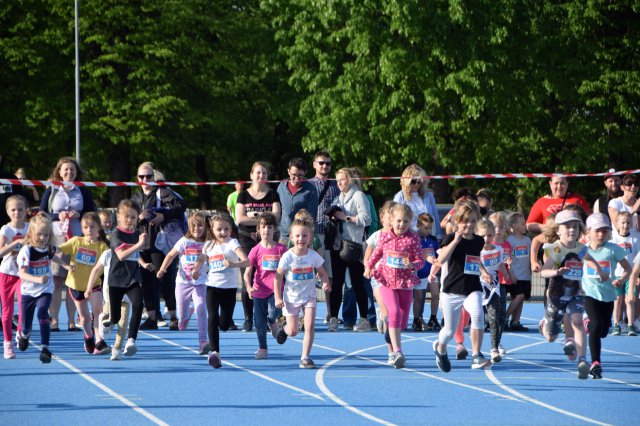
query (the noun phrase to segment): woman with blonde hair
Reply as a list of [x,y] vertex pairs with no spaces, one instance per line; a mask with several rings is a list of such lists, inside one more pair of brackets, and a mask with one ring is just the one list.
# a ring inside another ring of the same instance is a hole
[[423,213],[428,213],[435,219],[434,226],[432,231],[437,238],[442,238],[442,231],[439,225],[440,221],[437,209],[434,195],[432,190],[428,188],[429,180],[424,177],[428,174],[421,167],[416,164],[410,164],[403,172],[400,181],[401,187],[401,191],[395,194],[393,201],[397,203],[404,204],[410,207],[413,213],[413,218],[411,224],[411,229],[417,232],[417,217]]

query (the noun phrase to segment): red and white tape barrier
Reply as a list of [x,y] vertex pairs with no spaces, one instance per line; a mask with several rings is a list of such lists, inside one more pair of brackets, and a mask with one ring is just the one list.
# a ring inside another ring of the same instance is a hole
[[[621,171],[597,173],[507,173],[485,174],[441,175],[431,175],[423,176],[424,179],[438,180],[481,179],[522,179],[541,178],[564,177],[569,178],[592,177],[599,177],[640,173],[640,169]],[[135,187],[147,185],[152,186],[213,186],[234,185],[238,183],[250,185],[251,181],[229,181],[207,182],[181,182],[173,181],[151,182],[89,182],[79,181],[72,184],[81,187]],[[47,187],[68,185],[69,182],[58,181],[11,179],[0,179],[0,185],[44,186]],[[395,176],[393,177],[361,177],[360,180],[399,180],[403,177]],[[275,180],[273,181],[266,181],[266,183],[278,183],[281,181]]]

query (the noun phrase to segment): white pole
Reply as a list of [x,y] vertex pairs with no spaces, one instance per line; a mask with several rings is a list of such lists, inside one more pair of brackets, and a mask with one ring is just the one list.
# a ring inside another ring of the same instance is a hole
[[79,0],[75,0],[75,10],[74,14],[75,24],[75,104],[76,150],[76,159],[80,164],[80,92],[80,75],[79,54],[78,31],[78,4]]

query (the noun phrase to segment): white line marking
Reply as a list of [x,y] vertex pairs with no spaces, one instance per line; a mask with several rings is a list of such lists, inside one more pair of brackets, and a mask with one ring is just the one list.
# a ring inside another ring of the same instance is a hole
[[[278,380],[253,370],[246,368],[225,360],[222,360],[223,363],[237,369],[241,370],[258,377],[294,391],[321,401],[325,400],[320,394],[313,393]],[[194,349],[163,338],[154,334],[147,332],[143,332],[143,334],[171,345],[194,353],[199,355],[198,351]],[[206,354],[201,356],[206,357]]]

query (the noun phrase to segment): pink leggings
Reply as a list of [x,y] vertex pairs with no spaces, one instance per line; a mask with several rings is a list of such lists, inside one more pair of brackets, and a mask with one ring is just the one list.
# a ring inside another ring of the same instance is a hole
[[383,285],[382,284],[379,288],[383,299],[388,311],[389,328],[398,328],[402,330],[406,328],[413,299],[413,291],[410,289],[404,290],[395,290]]
[[[18,296],[18,306],[21,306],[21,294],[20,289],[21,281],[19,277],[2,273],[0,273],[0,294],[2,310],[2,321],[4,341],[12,341],[12,320],[14,309],[14,301],[16,292]],[[19,320],[18,323],[18,330],[21,330],[22,316],[21,309],[18,309]]]
[[190,304],[190,300],[193,300],[197,317],[197,323],[199,339],[200,343],[207,341],[207,314],[205,301],[206,299],[206,285],[178,284],[175,287],[176,306],[177,314],[179,320],[187,320],[191,318]]
[[469,324],[470,319],[470,315],[463,307],[461,313],[461,317],[459,322],[455,333],[454,338],[457,344],[462,345],[464,344],[464,335],[463,331],[465,326]]

